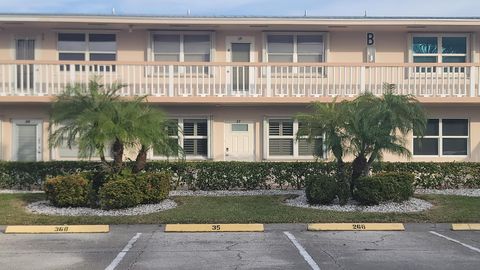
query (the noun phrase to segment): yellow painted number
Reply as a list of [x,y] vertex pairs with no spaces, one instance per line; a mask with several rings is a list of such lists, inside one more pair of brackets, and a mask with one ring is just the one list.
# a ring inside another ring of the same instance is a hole
[[212,230],[215,231],[219,231],[220,229],[220,225],[212,225]]
[[367,227],[363,224],[353,224],[353,229],[356,230],[365,230],[366,228]]
[[64,226],[66,227],[55,227],[54,231],[57,232],[67,232],[68,230],[68,226]]

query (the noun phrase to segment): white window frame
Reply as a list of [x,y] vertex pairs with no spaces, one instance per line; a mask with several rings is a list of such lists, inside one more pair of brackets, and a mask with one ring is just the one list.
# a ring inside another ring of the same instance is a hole
[[[299,124],[297,119],[295,119],[290,116],[268,116],[264,118],[264,137],[263,135],[264,141],[263,143],[264,147],[264,154],[263,152],[264,159],[271,160],[314,160],[319,158],[322,159],[326,159],[327,155],[324,143],[322,147],[323,153],[323,157],[317,157],[313,155],[308,156],[306,155],[299,155],[299,143],[296,136],[297,136]],[[269,124],[270,120],[293,120],[293,135],[283,136],[274,136],[274,138],[287,139],[293,139],[293,155],[273,156],[269,155],[269,141],[271,137],[269,134]],[[307,138],[307,136],[303,136],[300,138]],[[324,141],[324,137],[320,137],[323,139],[322,144]]]
[[[85,55],[85,62],[91,61],[90,58],[90,54],[96,54],[94,53],[105,54],[115,54],[115,60],[113,61],[101,61],[107,63],[114,62],[118,61],[118,36],[116,32],[106,31],[99,32],[97,31],[70,31],[66,30],[64,31],[59,31],[56,36],[57,38],[57,44],[56,42],[57,48],[57,60],[60,61],[60,53],[84,53]],[[116,50],[114,51],[90,51],[89,48],[90,38],[90,34],[110,34],[115,35]],[[84,51],[61,51],[59,47],[59,35],[61,34],[84,34],[85,36],[85,46]]]
[[[471,122],[469,118],[461,117],[451,117],[447,118],[428,118],[431,119],[439,119],[439,135],[431,135],[422,137],[413,135],[411,145],[412,153],[414,157],[426,158],[430,157],[468,157],[470,154],[470,133],[471,135],[470,126]],[[467,139],[467,155],[443,155],[443,139],[450,139],[455,138]],[[415,138],[420,138],[420,139],[424,138],[426,139],[433,138],[438,140],[438,155],[416,155],[414,152],[414,142]],[[457,136],[443,135],[443,120],[450,120],[452,119],[468,120],[467,121],[468,134],[463,136]]]
[[[52,160],[67,161],[99,161],[101,160],[99,156],[93,156],[88,158],[72,157],[62,157],[60,154],[60,148],[58,147],[53,147],[50,149]],[[113,160],[113,156],[111,155],[111,151],[108,151],[111,149],[106,149],[109,150],[105,152],[105,159],[108,160]]]
[[[263,39],[263,57],[262,59],[264,63],[269,63],[268,57],[269,53],[268,52],[268,35],[289,35],[293,36],[293,50],[292,63],[298,63],[297,38],[299,36],[304,36],[308,35],[315,36],[322,36],[323,49],[322,53],[323,61],[318,63],[327,63],[327,53],[329,52],[328,39],[328,32],[264,32]],[[304,62],[299,62],[302,63]]]
[[[50,150],[51,159],[53,160],[66,161],[75,161],[82,160],[95,161],[99,161],[101,157],[97,156],[93,156],[89,158],[72,157],[62,157],[60,154],[60,147],[51,147]],[[107,149],[105,153],[105,157],[107,160],[111,160],[114,158],[111,154],[111,149]],[[54,130],[58,129],[58,125],[53,127]]]
[[178,63],[185,63],[184,58],[184,35],[210,35],[210,57],[208,62],[212,62],[214,60],[215,48],[215,33],[212,31],[151,31],[149,37],[147,52],[148,55],[147,60],[149,61],[161,63],[163,61],[155,61],[154,42],[154,35],[180,35],[180,46],[179,59]]
[[[471,35],[468,33],[411,33],[408,40],[409,44],[409,62],[414,64],[414,56],[437,56],[437,63],[442,63],[442,56],[465,56],[465,63],[470,63],[471,56],[472,52],[470,46],[470,41]],[[437,47],[438,49],[436,54],[415,54],[413,51],[413,37],[437,37]],[[442,54],[442,39],[445,37],[466,37],[466,54]],[[428,62],[424,64],[429,64]]]
[[[196,156],[188,155],[190,156],[185,155],[185,159],[190,160],[207,160],[212,159],[213,155],[212,150],[212,140],[213,136],[212,127],[213,121],[211,116],[199,115],[181,115],[177,116],[171,116],[168,118],[172,120],[176,119],[178,121],[178,125],[179,129],[178,136],[169,136],[178,139],[179,146],[183,149],[184,143],[184,139],[207,139],[207,156],[195,155]],[[191,119],[198,119],[207,120],[207,136],[186,136],[183,134],[184,120],[189,120]],[[154,155],[153,149],[150,149],[148,155],[148,159],[155,160],[168,160],[169,157],[158,155]]]

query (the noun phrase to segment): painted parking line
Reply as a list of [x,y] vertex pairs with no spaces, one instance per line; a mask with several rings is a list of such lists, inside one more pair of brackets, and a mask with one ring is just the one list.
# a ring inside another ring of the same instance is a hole
[[123,258],[127,253],[133,246],[134,244],[139,238],[142,234],[143,233],[137,233],[136,235],[132,237],[125,247],[122,249],[111,263],[111,264],[106,267],[105,270],[114,270],[122,260]]
[[308,224],[308,230],[311,231],[404,231],[405,229],[403,223],[315,223],[313,224]]
[[109,225],[43,225],[39,226],[35,225],[19,225],[17,226],[7,226],[5,230],[5,234],[47,234],[70,233],[109,233]]
[[477,252],[480,253],[480,249],[467,244],[461,242],[457,240],[441,234],[434,231],[429,231],[430,233],[448,240],[455,243],[459,244],[469,249]]
[[264,232],[264,224],[167,224],[165,227],[165,232]]
[[466,223],[464,224],[452,224],[452,230],[457,231],[461,231],[480,230],[480,223]]
[[320,268],[309,254],[304,248],[297,240],[294,235],[287,231],[282,232],[285,234],[298,250],[301,255],[302,255],[304,259],[309,265],[313,270],[320,270]]

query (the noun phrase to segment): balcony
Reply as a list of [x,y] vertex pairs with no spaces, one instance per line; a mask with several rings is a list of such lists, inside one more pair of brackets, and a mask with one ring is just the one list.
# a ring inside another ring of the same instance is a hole
[[2,61],[0,65],[0,101],[23,100],[15,97],[42,97],[46,101],[59,94],[69,85],[77,83],[85,83],[96,75],[103,84],[110,85],[119,82],[125,85],[119,93],[124,96],[149,95],[149,101],[166,102],[220,102],[228,100],[240,102],[266,102],[274,100],[278,102],[305,102],[315,100],[330,100],[334,97],[352,98],[366,91],[381,95],[384,91],[383,83],[396,84],[395,93],[402,94],[412,94],[423,100],[434,98],[450,98],[447,100],[479,100],[480,94],[480,64],[365,64],[361,63],[349,64],[326,63],[298,64],[252,63],[177,63],[155,62],[87,62],[35,61]]

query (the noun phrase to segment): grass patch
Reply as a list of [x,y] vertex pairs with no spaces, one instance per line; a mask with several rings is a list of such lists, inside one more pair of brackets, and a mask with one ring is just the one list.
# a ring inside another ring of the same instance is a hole
[[174,197],[175,201],[180,205],[176,208],[162,212],[138,216],[114,217],[91,217],[87,216],[73,217],[39,215],[26,212],[24,208],[28,203],[45,199],[45,194],[0,194],[0,224],[5,225],[52,224],[153,224],[176,223],[292,223],[325,222],[426,222],[437,223],[460,222],[480,222],[480,212],[477,208],[480,204],[480,198],[476,197],[451,196],[443,195],[420,195],[416,197],[432,202],[435,206],[433,209],[419,213],[377,213],[339,212],[300,208],[288,206],[281,203],[290,196],[249,196],[227,197]]

